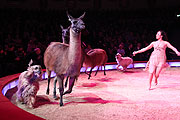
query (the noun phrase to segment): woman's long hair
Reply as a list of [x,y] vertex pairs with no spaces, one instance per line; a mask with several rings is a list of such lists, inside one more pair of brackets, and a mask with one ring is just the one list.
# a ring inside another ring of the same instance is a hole
[[168,39],[166,32],[165,32],[162,30],[160,30],[162,37],[163,40],[167,41]]

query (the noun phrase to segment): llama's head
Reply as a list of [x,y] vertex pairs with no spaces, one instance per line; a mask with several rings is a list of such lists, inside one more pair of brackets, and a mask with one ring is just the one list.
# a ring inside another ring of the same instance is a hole
[[75,34],[79,34],[83,28],[84,29],[85,29],[85,25],[83,21],[82,20],[82,19],[85,15],[85,11],[83,15],[82,15],[78,18],[74,18],[70,15],[69,15],[67,11],[67,16],[68,16],[70,23],[71,21],[71,26],[72,30]]
[[69,36],[69,32],[70,26],[67,28],[63,28],[63,26],[61,24],[60,26],[62,30],[62,38],[68,38]]

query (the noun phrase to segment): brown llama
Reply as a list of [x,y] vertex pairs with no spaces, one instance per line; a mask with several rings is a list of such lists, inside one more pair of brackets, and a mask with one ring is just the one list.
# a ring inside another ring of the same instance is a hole
[[[58,84],[59,82],[60,101],[60,106],[63,106],[63,95],[67,93],[71,93],[72,92],[72,88],[76,79],[77,79],[80,74],[80,70],[82,65],[83,58],[81,46],[81,30],[84,29],[85,29],[85,25],[83,21],[81,19],[84,17],[85,13],[81,16],[78,18],[74,18],[67,13],[68,18],[71,23],[70,32],[70,38],[69,45],[67,44],[62,43],[58,42],[52,42],[47,48],[44,54],[44,62],[48,76],[48,85],[46,93],[49,94],[50,74],[51,71],[54,71],[56,73]],[[63,83],[65,75],[70,77],[69,82],[69,86],[70,88],[64,94],[64,87]]]
[[88,80],[89,79],[90,79],[92,71],[94,67],[98,66],[98,68],[95,74],[95,76],[96,76],[100,66],[104,66],[104,75],[106,75],[105,70],[105,65],[108,59],[106,51],[102,49],[92,49],[90,50],[86,53],[84,58],[83,67],[85,67],[87,71],[88,66],[89,67],[91,67],[89,74]]
[[[95,76],[96,76],[100,66],[104,66],[104,75],[106,75],[105,70],[105,63],[107,62],[107,58],[108,58],[105,50],[101,49],[93,49],[86,53],[85,52],[86,43],[85,45],[84,41],[82,45],[83,51],[84,60],[83,63],[83,67],[85,67],[87,71],[88,66],[89,67],[91,67],[91,69],[89,74],[87,73],[89,75],[88,79],[90,79],[92,71],[94,67],[98,66],[98,68],[95,74]],[[69,36],[68,32],[69,34],[69,28],[71,27],[65,28],[64,29],[62,25],[61,27],[62,31],[62,39],[64,42],[65,40],[67,44],[68,42],[66,41],[69,41]],[[55,77],[54,80],[54,86],[53,97],[56,99],[57,98],[56,93],[56,89],[57,77]],[[65,87],[67,87],[68,79],[69,77],[67,76],[65,83]]]

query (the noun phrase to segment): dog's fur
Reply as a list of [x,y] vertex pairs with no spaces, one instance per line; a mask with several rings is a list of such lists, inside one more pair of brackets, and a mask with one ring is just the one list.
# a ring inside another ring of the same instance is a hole
[[119,71],[119,67],[122,66],[124,71],[126,71],[128,66],[133,63],[133,59],[129,57],[122,57],[121,54],[117,53],[115,56],[116,60],[118,65],[116,67]]
[[29,65],[28,69],[20,74],[19,79],[18,85],[17,87],[18,89],[16,93],[16,97],[17,97],[16,101],[18,101],[22,103],[23,104],[24,104],[28,106],[26,107],[33,108],[35,103],[36,95],[39,89],[39,80],[43,79],[42,78],[42,69],[40,65],[35,65],[31,66]]

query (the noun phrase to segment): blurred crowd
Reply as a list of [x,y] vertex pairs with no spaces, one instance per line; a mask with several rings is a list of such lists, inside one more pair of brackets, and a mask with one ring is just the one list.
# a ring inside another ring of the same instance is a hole
[[[99,10],[86,10],[86,14],[83,20],[85,21],[86,29],[82,31],[82,41],[87,45],[87,49],[101,48],[107,51],[108,57],[108,62],[115,62],[115,55],[118,51],[122,56],[127,56],[132,57],[134,61],[147,61],[152,50],[146,52],[138,55],[134,57],[132,54],[133,51],[138,50],[146,46],[151,42],[155,40],[155,35],[158,30],[163,30],[170,34],[170,37],[168,36],[172,43],[171,32],[179,29],[180,21],[175,15],[176,9],[158,9],[150,11],[149,10],[133,11]],[[0,9],[0,77],[7,75],[21,72],[27,69],[30,59],[32,59],[35,64],[40,64],[44,69],[43,59],[43,55],[46,48],[51,42],[56,41],[62,42],[60,25],[67,27],[70,25],[65,10],[60,11],[56,10],[33,10],[11,9]],[[75,11],[68,11],[74,17],[78,17],[85,11],[79,10]],[[176,59],[171,51],[166,51],[168,52],[167,56],[169,60]],[[174,44],[173,44],[176,48],[180,48]]]

